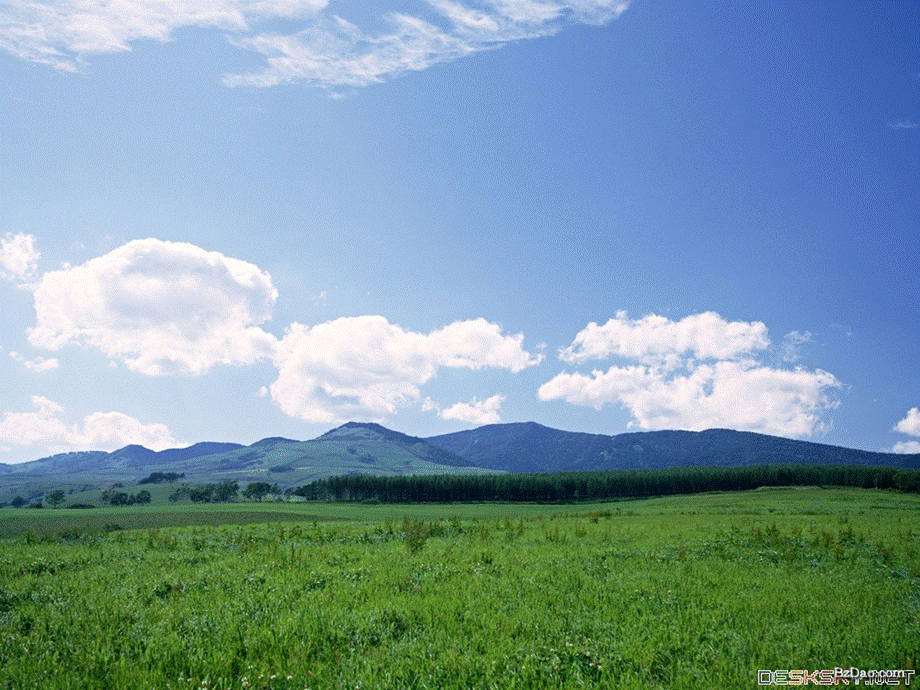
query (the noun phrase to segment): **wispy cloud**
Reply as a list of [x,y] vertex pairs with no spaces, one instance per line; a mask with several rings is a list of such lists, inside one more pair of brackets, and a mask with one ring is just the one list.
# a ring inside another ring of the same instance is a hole
[[799,360],[801,354],[801,350],[804,345],[812,341],[812,336],[810,332],[799,333],[798,331],[792,331],[784,336],[783,340],[780,347],[780,351],[783,361],[791,363]]
[[52,370],[58,368],[60,362],[55,358],[49,358],[37,357],[31,360],[27,359],[18,352],[10,352],[9,355],[16,361],[22,363],[28,370],[36,372],[42,372]]
[[22,282],[31,277],[35,272],[40,254],[35,248],[35,236],[23,233],[12,234],[8,232],[0,241],[0,277],[13,282]]
[[428,0],[437,15],[436,21],[428,21],[417,16],[394,12],[386,16],[391,31],[373,35],[338,16],[323,18],[296,34],[263,33],[234,40],[236,45],[253,50],[265,56],[268,67],[255,73],[228,75],[224,81],[229,86],[271,86],[283,83],[305,82],[328,87],[360,87],[408,72],[423,70],[433,65],[474,53],[499,47],[510,42],[555,34],[569,24],[606,24],[627,9],[629,3],[604,0],[492,0],[477,8],[448,0]]
[[212,28],[234,33],[250,31],[250,25],[261,20],[276,18],[303,18],[315,15],[326,6],[326,0],[212,0],[208,2],[197,0],[171,0],[167,2],[144,0],[120,0],[116,3],[105,0],[3,0],[0,4],[0,48],[22,59],[44,64],[66,71],[78,71],[83,67],[88,57],[97,54],[130,51],[132,43],[141,40],[169,41],[175,30],[186,27]]
[[823,414],[837,405],[828,393],[842,384],[830,373],[819,370],[773,368],[758,360],[769,345],[766,326],[759,322],[728,322],[713,312],[691,315],[677,322],[654,314],[632,321],[621,311],[605,325],[590,324],[577,335],[572,345],[560,352],[560,360],[573,364],[616,357],[632,362],[624,366],[612,365],[605,371],[595,369],[592,373],[563,372],[541,386],[537,394],[542,401],[558,400],[599,409],[608,404],[622,404],[634,418],[632,425],[644,429],[701,429],[727,427],[793,437],[808,436],[827,428]]
[[907,120],[903,120],[896,123],[889,123],[889,128],[896,129],[913,129],[920,128],[920,123],[915,122]]
[[[115,3],[98,0],[0,0],[0,48],[18,57],[68,71],[80,71],[92,55],[129,51],[132,43],[141,40],[170,41],[177,28],[192,27],[220,30],[234,46],[261,54],[267,62],[263,69],[243,74],[229,74],[223,79],[227,85],[263,87],[289,83],[305,83],[325,87],[358,87],[519,40],[552,35],[572,24],[604,25],[627,10],[628,1],[600,0],[484,0],[475,4],[446,0],[427,0],[425,15],[391,11],[382,2],[379,9],[391,29],[381,33],[369,32],[330,11],[325,0],[217,0],[203,4],[197,0],[173,0],[169,3],[146,0],[121,0]],[[267,19],[300,20],[303,28],[291,34],[266,30]]]

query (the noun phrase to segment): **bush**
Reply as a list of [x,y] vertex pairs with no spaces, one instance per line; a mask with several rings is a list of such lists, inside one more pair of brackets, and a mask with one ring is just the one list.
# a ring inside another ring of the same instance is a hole
[[406,518],[404,522],[404,541],[408,550],[412,554],[416,554],[420,552],[424,546],[430,534],[430,529],[423,520]]

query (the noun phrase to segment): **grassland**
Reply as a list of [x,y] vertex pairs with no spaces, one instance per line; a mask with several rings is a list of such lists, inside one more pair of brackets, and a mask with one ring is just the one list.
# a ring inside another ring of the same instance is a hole
[[756,688],[758,669],[916,668],[920,655],[920,496],[875,490],[807,488],[699,495],[584,505],[432,505],[238,504],[93,510],[0,510],[0,688],[82,689],[129,688],[562,688]]

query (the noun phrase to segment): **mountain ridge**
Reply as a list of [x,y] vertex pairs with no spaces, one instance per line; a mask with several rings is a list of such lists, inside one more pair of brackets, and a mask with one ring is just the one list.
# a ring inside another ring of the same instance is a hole
[[920,467],[920,454],[901,454],[866,451],[745,431],[726,429],[711,429],[702,431],[670,430],[630,432],[610,436],[557,430],[532,422],[488,425],[474,429],[429,437],[428,442],[454,452],[474,464],[512,472],[580,471],[614,469],[658,469],[672,467],[713,465],[722,466],[781,463],[849,464]]
[[0,483],[8,488],[18,481],[59,478],[76,481],[94,479],[133,482],[154,471],[185,472],[188,481],[235,479],[239,481],[266,481],[291,486],[338,474],[396,474],[492,471],[517,473],[627,469],[649,469],[705,465],[728,466],[777,463],[845,464],[920,467],[920,454],[880,453],[729,429],[644,431],[609,435],[557,430],[534,422],[496,424],[425,438],[411,436],[374,423],[348,422],[305,442],[271,436],[249,445],[205,441],[185,447],[154,451],[134,443],[114,451],[87,451],[63,453],[19,464],[0,464]]
[[379,425],[349,423],[309,441],[296,441],[279,437],[267,437],[248,446],[234,443],[202,442],[188,447],[154,451],[134,443],[111,452],[95,451],[64,453],[12,466],[0,476],[0,503],[6,495],[10,500],[20,488],[28,486],[30,496],[41,495],[38,486],[53,488],[59,485],[75,488],[114,482],[134,483],[154,472],[171,472],[184,475],[184,481],[190,483],[215,483],[229,480],[244,485],[249,482],[265,482],[278,485],[281,489],[292,488],[331,476],[364,474],[381,475],[479,473],[497,471],[473,466],[450,451],[435,446],[422,439],[393,431]]

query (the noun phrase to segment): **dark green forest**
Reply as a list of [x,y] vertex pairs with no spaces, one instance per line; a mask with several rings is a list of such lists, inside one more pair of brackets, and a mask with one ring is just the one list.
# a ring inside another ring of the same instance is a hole
[[384,476],[359,475],[331,477],[296,488],[293,493],[309,500],[348,502],[380,502],[385,503],[506,501],[511,502],[558,502],[658,496],[716,491],[751,490],[766,486],[838,486],[885,489],[913,492],[920,490],[920,470],[899,468],[843,465],[771,464],[740,467],[696,467],[644,470],[474,475]]

